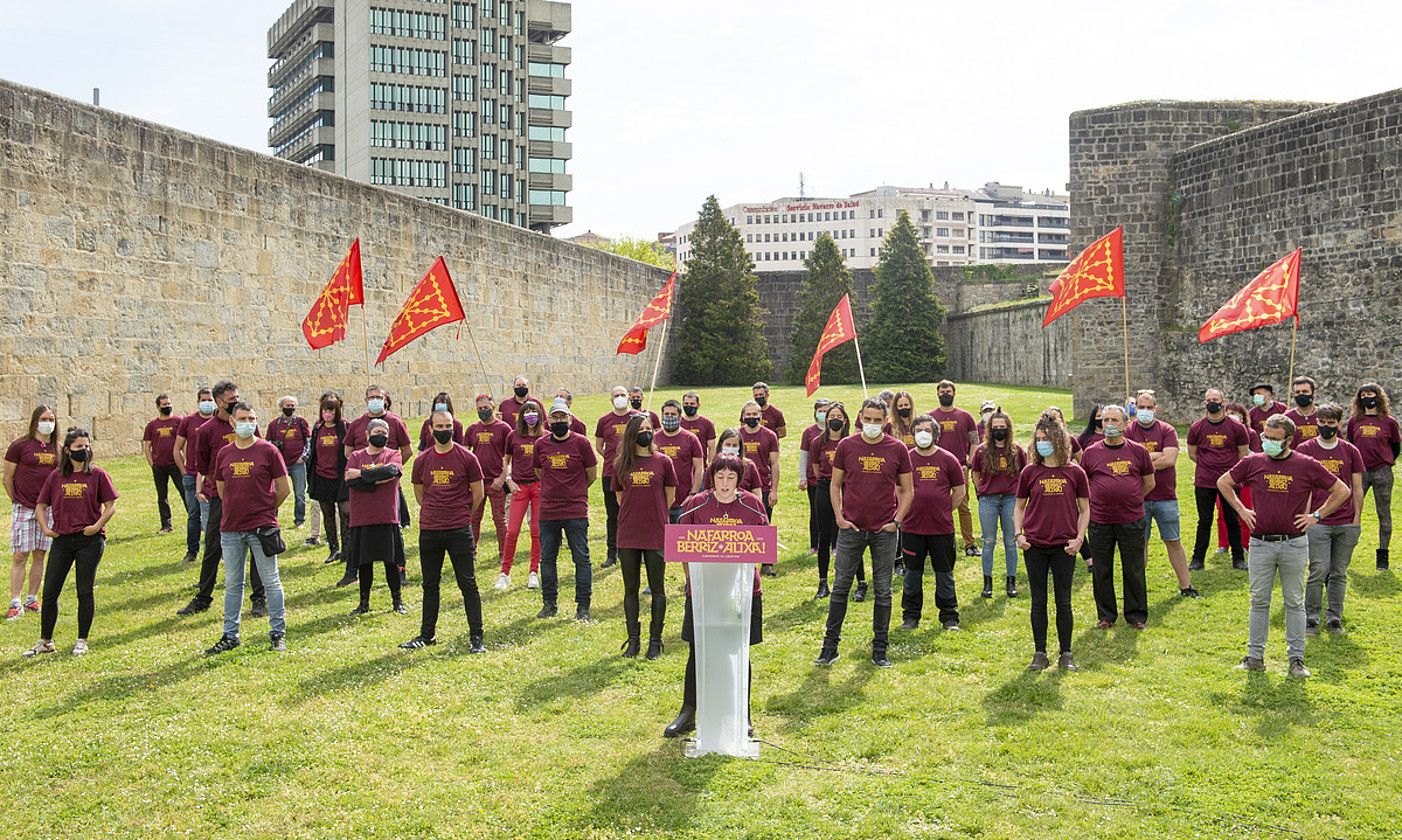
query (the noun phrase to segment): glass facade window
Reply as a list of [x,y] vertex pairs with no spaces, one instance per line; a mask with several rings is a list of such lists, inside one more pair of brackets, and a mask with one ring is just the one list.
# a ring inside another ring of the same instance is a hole
[[452,187],[452,201],[455,208],[463,210],[476,210],[476,186],[472,184],[454,184]]
[[452,2],[452,22],[454,27],[459,28],[471,28],[475,27],[475,20],[474,5],[470,2]]
[[442,125],[372,120],[370,124],[370,145],[374,147],[431,150],[446,150],[446,141],[447,127]]
[[475,63],[475,54],[474,43],[471,39],[458,38],[454,38],[452,42],[452,55],[454,64],[471,65]]
[[371,34],[431,40],[444,40],[446,36],[447,21],[446,16],[440,14],[386,9],[371,7],[369,14],[369,27]]
[[567,192],[552,190],[529,190],[529,202],[531,205],[554,206],[565,206]]
[[370,85],[370,108],[376,110],[405,111],[423,113],[446,113],[446,91],[441,88],[373,82]]
[[442,77],[446,75],[446,54],[442,51],[395,47],[371,44],[370,49],[370,69],[375,72]]
[[566,161],[562,159],[546,158],[530,158],[528,168],[530,172],[537,173],[566,174]]
[[496,135],[486,134],[481,137],[479,149],[480,155],[483,160],[493,160],[496,156]]
[[475,77],[468,75],[453,75],[452,84],[453,99],[459,101],[471,101],[475,99]]
[[375,158],[371,157],[371,184],[394,186],[446,187],[447,178],[446,163],[438,161],[404,160],[389,158]]
[[531,125],[528,130],[528,138],[531,140],[561,142],[565,142],[565,129],[561,127],[555,127],[537,126]]
[[532,108],[537,108],[557,110],[565,110],[565,96],[537,94],[530,94],[528,98],[528,105]]
[[553,78],[565,78],[565,73],[566,65],[554,63],[534,62],[530,62],[528,66],[528,73],[533,76]]
[[475,114],[469,111],[455,111],[451,117],[453,136],[459,138],[471,138],[475,136]]

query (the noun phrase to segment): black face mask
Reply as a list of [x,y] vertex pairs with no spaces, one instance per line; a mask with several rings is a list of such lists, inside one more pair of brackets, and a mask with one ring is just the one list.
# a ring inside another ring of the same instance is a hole
[[1360,405],[1365,409],[1373,409],[1378,407],[1378,397],[1362,397],[1360,400]]
[[759,406],[763,407],[767,405],[768,400],[767,396],[760,396],[753,399]]
[[841,431],[844,425],[844,421],[837,419],[830,419],[827,424],[828,428],[833,432]]
[[1294,401],[1298,407],[1303,408],[1312,404],[1313,400],[1313,396],[1308,394],[1296,394],[1294,397]]
[[379,448],[383,448],[388,443],[388,436],[383,434],[370,435],[368,439],[370,445]]
[[1009,435],[1009,430],[1005,428],[994,428],[990,430],[990,437],[996,441],[1003,441],[1007,439]]
[[643,400],[640,398],[634,398],[629,401],[630,406],[635,410],[639,410],[642,408]]
[[759,426],[760,422],[759,418],[752,417],[750,418],[745,418],[743,422],[748,428],[753,429]]
[[529,389],[526,387],[514,387],[514,393],[517,398],[524,398],[527,396]]
[[158,409],[159,413],[164,416],[168,416],[171,415],[173,409],[172,406],[166,405],[168,406],[160,406]]
[[287,417],[292,417],[295,412],[295,407],[289,406],[284,406],[282,410],[283,415]]
[[1205,407],[1208,413],[1213,414],[1223,411],[1223,403],[1214,401],[1205,403]]
[[453,440],[453,431],[451,428],[446,430],[433,430],[433,438],[440,444],[446,445]]
[[90,457],[90,450],[71,450],[69,454],[72,460],[77,463],[84,463],[88,461]]
[[552,435],[558,438],[563,438],[567,436],[570,430],[570,425],[568,421],[553,421],[550,425]]
[[906,419],[910,418],[912,414],[912,409],[907,407],[903,408],[898,408],[896,413],[899,416]]
[[1098,419],[1092,419],[1092,427],[1097,430],[1102,429],[1102,420]]
[[636,439],[639,446],[647,447],[650,446],[653,440],[653,433],[650,431],[643,431],[638,434]]
[[1339,428],[1320,424],[1318,427],[1318,436],[1326,440],[1332,439],[1338,434]]
[[683,406],[683,412],[689,417],[694,417],[698,413],[699,407],[687,405],[688,406]]
[[939,404],[943,407],[949,407],[953,405],[954,399],[954,394],[939,394],[938,397]]
[[484,422],[489,422],[493,415],[493,410],[489,408],[482,408],[477,410],[477,414],[480,420]]

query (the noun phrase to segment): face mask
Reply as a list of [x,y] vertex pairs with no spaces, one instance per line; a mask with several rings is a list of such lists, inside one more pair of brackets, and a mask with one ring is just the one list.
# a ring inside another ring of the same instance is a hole
[[553,421],[550,426],[553,435],[559,438],[563,438],[568,434],[570,426],[569,421]]
[[1365,409],[1373,409],[1378,407],[1378,398],[1374,397],[1362,397],[1360,400],[1360,405]]
[[174,407],[168,405],[166,406],[162,406],[158,408],[159,413],[164,416],[170,416]]
[[954,401],[954,394],[938,394],[938,401],[941,406],[946,408],[952,406]]
[[528,426],[534,426],[540,421],[540,414],[534,412],[524,414],[524,420]]
[[721,450],[722,455],[729,457],[739,457],[739,447],[723,446]]
[[641,410],[644,401],[640,398],[631,398],[629,401],[629,405],[635,410]]
[[81,450],[70,450],[70,458],[77,463],[84,463],[88,461],[90,456],[90,450],[85,449]]
[[211,400],[203,400],[198,403],[198,409],[201,414],[208,415],[213,413],[216,407],[214,402]]
[[479,408],[477,411],[477,415],[482,422],[489,422],[493,415],[493,410],[489,408]]
[[445,445],[452,441],[453,431],[451,428],[446,430],[433,430],[433,436],[437,443]]
[[909,419],[912,413],[912,408],[898,408],[896,414],[905,419]]
[[434,408],[434,412],[445,412],[449,410],[447,403],[435,403]]
[[612,400],[612,404],[615,409],[620,411],[628,407],[629,402],[627,397],[621,395],[613,398]]
[[1261,394],[1253,394],[1252,399],[1254,405],[1259,407],[1264,405],[1266,401],[1265,395]]
[[245,439],[253,437],[256,429],[256,423],[248,421],[240,421],[235,424],[235,431],[238,437]]
[[767,405],[768,400],[767,396],[759,396],[754,398],[754,400],[759,406],[763,407]]
[[683,406],[683,412],[689,417],[694,417],[698,413],[699,407],[687,405],[688,406]]
[[1313,401],[1313,396],[1308,394],[1295,394],[1294,399],[1297,406],[1303,408],[1309,406]]
[[827,421],[828,429],[835,432],[841,431],[844,425],[844,421],[837,419],[831,419]]
[[1103,430],[1106,438],[1113,439],[1121,437],[1123,434],[1123,430],[1116,424],[1112,422],[1112,423],[1104,425]]
[[1036,442],[1036,448],[1039,455],[1044,458],[1051,457],[1055,451],[1052,442],[1045,440],[1040,440]]
[[53,433],[56,425],[54,421],[38,421],[36,428],[39,434],[47,436]]
[[1003,441],[1007,439],[1009,435],[1009,429],[1005,428],[995,428],[991,430],[991,436],[994,441]]
[[1213,401],[1205,403],[1206,411],[1210,414],[1214,414],[1222,411],[1224,405],[1220,402]]
[[517,398],[523,398],[527,396],[528,392],[528,387],[514,387],[514,393]]
[[985,423],[989,422],[994,412],[990,411],[986,411],[981,414],[982,418]]
[[1235,414],[1231,414],[1227,416],[1234,420],[1235,420],[1243,425],[1246,423],[1245,419]]
[[882,424],[862,423],[862,433],[865,438],[874,439],[882,436]]
[[817,425],[821,426],[825,424],[826,420],[826,412],[815,412],[814,418]]
[[665,416],[661,418],[662,428],[668,432],[674,432],[680,428],[680,418],[672,416]]
[[1092,428],[1099,430],[1102,429],[1102,421],[1099,419],[1092,419]]
[[1154,423],[1156,416],[1154,409],[1146,408],[1141,408],[1137,410],[1137,418],[1142,425],[1146,426],[1150,426]]
[[751,429],[757,428],[760,423],[760,419],[755,417],[744,418],[744,425]]
[[929,448],[933,442],[933,435],[928,431],[923,431],[916,432],[914,436],[916,444],[920,449]]
[[323,410],[321,414],[322,422],[329,424],[334,422],[335,415],[333,410]]
[[647,447],[651,445],[653,438],[653,433],[650,431],[643,431],[638,434],[636,439],[639,446]]
[[388,436],[384,434],[377,434],[369,436],[368,440],[370,445],[378,448],[382,448],[388,443]]
[[385,401],[381,398],[372,398],[367,401],[367,408],[370,414],[375,415],[382,413],[385,409]]
[[295,407],[291,406],[284,406],[282,410],[283,415],[287,417],[292,417],[295,412]]
[[1318,427],[1318,436],[1326,440],[1333,439],[1338,433],[1339,429],[1336,427],[1320,424]]
[[1263,439],[1261,441],[1263,452],[1269,456],[1274,457],[1279,456],[1284,449],[1284,445],[1283,441],[1279,441],[1268,439]]

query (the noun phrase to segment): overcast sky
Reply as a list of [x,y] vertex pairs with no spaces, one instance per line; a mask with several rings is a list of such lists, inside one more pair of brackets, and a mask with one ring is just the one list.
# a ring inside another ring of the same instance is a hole
[[[1067,179],[1066,117],[1073,110],[1149,98],[1206,99],[1242,98],[1341,101],[1402,86],[1396,39],[1402,30],[1402,2],[1119,2],[890,0],[577,0],[573,3],[572,68],[574,224],[557,232],[651,237],[693,217],[707,194],[715,193],[723,205],[796,194],[802,171],[808,195],[841,196],[882,184],[975,187],[987,181],[1063,190]],[[261,152],[266,152],[266,29],[288,5],[287,0],[0,0],[0,77],[83,100],[99,85],[104,106]]]

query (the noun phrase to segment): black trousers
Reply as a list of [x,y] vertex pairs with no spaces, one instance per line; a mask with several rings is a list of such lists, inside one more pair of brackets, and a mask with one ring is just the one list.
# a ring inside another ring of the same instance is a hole
[[[1194,492],[1197,514],[1197,522],[1195,540],[1192,558],[1192,562],[1203,562],[1212,539],[1213,513],[1220,495],[1215,487],[1207,488],[1195,487]],[[1226,527],[1231,554],[1233,561],[1244,560],[1245,556],[1241,538],[1239,518],[1235,510],[1223,498],[1222,509],[1222,517]]]
[[[204,553],[202,558],[197,599],[206,605],[211,603],[218,573],[222,565],[222,550],[221,537],[222,499],[215,497],[208,500],[208,519],[204,536],[205,542]],[[251,601],[261,601],[265,599],[264,587],[250,550],[249,555],[249,567],[247,579],[251,588]]]
[[1071,593],[1076,557],[1066,553],[1063,546],[1033,546],[1024,550],[1024,565],[1028,574],[1031,593],[1031,624],[1036,652],[1046,652],[1048,625],[1048,574],[1052,579],[1056,609],[1056,623],[1060,652],[1070,652],[1073,628]]
[[172,513],[168,500],[169,485],[173,483],[177,493],[183,495],[182,472],[175,464],[164,466],[155,466],[151,467],[157,495],[158,509],[162,529],[170,528],[172,524]]
[[664,625],[667,601],[665,591],[665,565],[662,550],[619,548],[618,554],[624,588],[623,602],[629,639],[634,637],[640,621],[639,589],[642,570],[645,566],[651,595],[651,612],[649,634],[650,639],[661,640]]
[[902,611],[904,620],[920,620],[923,610],[923,577],[924,562],[927,556],[935,575],[936,588],[935,599],[941,623],[959,621],[958,604],[953,572],[956,559],[954,535],[925,535],[900,532],[900,556],[904,561]]
[[616,541],[618,517],[620,506],[616,493],[613,488],[612,478],[607,476],[602,479],[603,496],[606,510],[606,538],[607,558],[614,559],[618,556]]
[[[399,572],[399,567],[393,558],[384,558],[383,563],[392,598],[395,603],[401,601],[401,586]],[[361,603],[368,604],[373,581],[374,562],[359,566],[358,579]]]
[[1145,539],[1142,519],[1128,524],[1105,524],[1090,522],[1088,536],[1094,559],[1091,569],[1094,595],[1099,620],[1114,623],[1118,618],[1117,595],[1115,588],[1115,553],[1118,546],[1121,562],[1125,621],[1132,623],[1148,621],[1147,587],[1145,565]]
[[75,576],[78,609],[77,638],[87,639],[95,613],[95,603],[93,594],[96,570],[104,552],[105,538],[101,535],[86,536],[80,533],[60,536],[53,540],[48,556],[42,590],[41,613],[41,638],[52,640],[58,616],[58,599],[71,568],[76,569]]
[[445,552],[450,559],[458,588],[462,595],[471,636],[479,640],[484,633],[480,595],[475,578],[475,549],[471,526],[449,530],[420,530],[420,554],[423,594],[421,629],[420,635],[426,639],[434,638],[440,609],[442,568]]
[[809,506],[809,515],[808,520],[809,524],[810,544],[810,549],[816,549],[818,545],[818,520],[817,511],[815,505],[816,487],[816,483],[810,482],[807,486],[806,490]]
[[[322,513],[323,527],[325,537],[328,548],[333,552],[341,549],[341,540],[349,535],[349,506],[348,501],[329,502],[325,501],[318,501]],[[337,523],[339,518],[339,530]]]
[[[838,531],[835,512],[831,504],[830,488],[831,484],[830,480],[821,480],[817,483],[814,493],[814,504],[818,523],[818,539],[817,543],[818,575],[821,581],[827,581],[832,554],[835,550]],[[858,583],[865,583],[864,561],[859,557],[855,571],[855,578]]]

